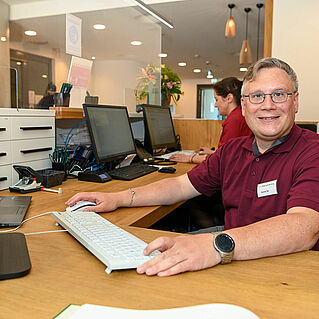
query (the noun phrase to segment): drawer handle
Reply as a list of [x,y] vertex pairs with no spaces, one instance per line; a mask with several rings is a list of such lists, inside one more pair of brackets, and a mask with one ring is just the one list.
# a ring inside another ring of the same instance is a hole
[[6,131],[6,128],[1,127],[0,130],[1,131]]
[[48,151],[52,150],[52,147],[46,147],[44,148],[35,149],[25,150],[21,150],[20,152],[24,154],[33,153],[37,152]]
[[30,130],[43,130],[48,129],[46,130],[52,129],[52,126],[37,126],[33,127],[20,127],[21,130],[29,131]]
[[9,178],[5,177],[0,177],[0,183],[1,181],[5,181]]
[[0,153],[0,157],[5,156],[8,154],[6,153]]

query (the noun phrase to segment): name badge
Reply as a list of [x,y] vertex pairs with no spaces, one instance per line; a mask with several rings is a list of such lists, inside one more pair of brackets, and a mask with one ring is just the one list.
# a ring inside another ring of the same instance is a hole
[[274,181],[271,181],[263,183],[257,185],[257,194],[258,198],[278,194],[277,189],[277,180],[272,180]]

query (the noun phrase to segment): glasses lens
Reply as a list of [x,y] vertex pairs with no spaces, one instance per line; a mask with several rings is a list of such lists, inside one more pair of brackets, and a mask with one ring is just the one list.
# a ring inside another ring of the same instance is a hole
[[264,94],[265,93],[251,93],[250,95],[249,93],[249,98],[250,102],[254,104],[258,104],[263,102],[265,97]]
[[286,101],[288,96],[287,92],[281,91],[276,91],[271,94],[271,99],[272,97],[273,102],[277,103],[281,103]]

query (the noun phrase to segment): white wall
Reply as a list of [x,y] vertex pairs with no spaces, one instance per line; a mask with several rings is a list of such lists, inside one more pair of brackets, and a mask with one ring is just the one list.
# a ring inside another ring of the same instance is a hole
[[[128,107],[129,112],[135,112],[135,101],[134,92],[137,77],[139,76],[140,68],[143,66],[134,61],[117,60],[119,61],[105,60],[103,61],[94,61],[91,76],[91,80],[88,88],[91,95],[99,95],[99,104],[124,105]],[[125,89],[127,94],[131,93],[131,101],[134,105],[130,105],[129,101],[127,100],[128,96],[125,99]]]
[[196,118],[196,113],[197,103],[196,99],[197,95],[197,84],[211,84],[210,80],[206,79],[184,79],[186,80],[180,79],[182,80],[182,84],[181,88],[183,93],[185,94],[181,96],[181,98],[176,107],[176,111],[174,111],[178,114],[182,114],[185,118]]
[[319,21],[318,17],[319,7],[319,0],[274,0],[273,33],[272,56],[282,59],[291,65],[297,74],[299,81],[300,103],[300,108],[296,118],[299,121],[319,121],[318,77],[319,69],[319,42],[318,38],[319,30]]

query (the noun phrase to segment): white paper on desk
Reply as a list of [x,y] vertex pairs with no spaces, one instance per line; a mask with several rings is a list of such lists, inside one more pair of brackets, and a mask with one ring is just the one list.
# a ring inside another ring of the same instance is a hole
[[151,319],[175,318],[192,319],[196,318],[205,319],[258,319],[258,317],[250,311],[244,308],[238,306],[226,304],[210,304],[179,308],[155,310],[136,310],[117,308],[86,304],[81,306],[77,312],[70,317],[72,319],[85,319],[89,318],[100,319],[113,319],[124,318],[124,317],[132,319]]
[[118,165],[115,167],[118,168],[128,166],[130,165],[134,158],[135,158],[136,154],[129,154],[131,155],[127,155],[123,161]]

